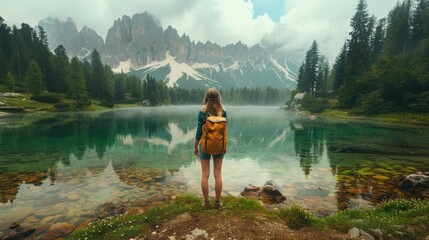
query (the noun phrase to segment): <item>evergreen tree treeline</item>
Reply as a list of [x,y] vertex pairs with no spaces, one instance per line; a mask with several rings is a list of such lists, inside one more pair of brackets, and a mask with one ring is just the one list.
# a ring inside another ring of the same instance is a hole
[[[25,92],[35,95],[46,95],[65,96],[75,101],[76,108],[84,108],[92,103],[90,99],[99,101],[101,105],[111,107],[116,103],[136,103],[144,100],[151,105],[178,104],[201,104],[206,90],[191,90],[176,88],[168,88],[163,81],[157,81],[149,75],[143,80],[133,76],[129,76],[123,73],[114,74],[111,67],[102,63],[99,52],[94,48],[89,59],[80,60],[76,57],[69,59],[66,53],[66,49],[60,44],[52,53],[48,47],[48,41],[45,30],[38,26],[36,31],[27,24],[23,23],[20,29],[15,26],[11,28],[4,23],[4,19],[0,17],[0,92],[10,91]],[[258,88],[230,89],[222,92],[225,103],[236,104],[282,104],[290,97],[290,91],[286,89],[277,89],[269,87],[265,89]],[[62,102],[60,106],[65,106]]]
[[321,58],[316,41],[312,44],[300,69],[298,80],[298,90],[319,97],[335,97],[338,101],[338,107],[352,110],[358,113],[369,114],[375,114],[393,112],[429,112],[429,0],[404,0],[396,4],[386,17],[379,20],[369,14],[366,0],[359,0],[355,13],[351,20],[351,27],[350,38],[345,41],[328,75],[321,76],[320,71],[325,71],[320,67],[321,61],[316,61],[317,57]]

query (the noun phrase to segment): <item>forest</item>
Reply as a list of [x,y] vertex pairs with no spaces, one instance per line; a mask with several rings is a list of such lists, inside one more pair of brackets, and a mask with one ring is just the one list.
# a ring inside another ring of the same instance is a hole
[[[81,59],[74,57],[69,59],[63,46],[59,45],[53,52],[49,49],[47,36],[42,26],[35,29],[22,22],[21,29],[15,26],[11,28],[5,24],[4,19],[0,17],[0,92],[30,93],[32,100],[56,104],[54,106],[57,110],[78,109],[83,109],[95,102],[103,107],[111,107],[119,103],[128,104],[141,103],[152,106],[174,104],[201,104],[206,90],[202,89],[194,89],[168,88],[163,81],[157,80],[147,75],[145,79],[140,79],[136,77],[122,73],[114,73],[110,66],[102,63],[99,52],[95,48],[88,57]],[[249,104],[262,105],[283,104],[290,98],[290,89],[265,88],[219,89],[223,97],[224,103],[231,104]],[[65,102],[64,99],[72,99],[74,103]]]
[[306,93],[302,102],[302,106],[315,112],[320,112],[327,108],[349,109],[350,113],[369,115],[398,112],[425,113],[429,112],[429,0],[405,0],[396,4],[386,18],[377,19],[368,12],[368,3],[364,0],[359,0],[355,13],[350,22],[351,30],[349,37],[339,49],[341,49],[331,69],[325,56],[320,52],[317,40],[311,45],[299,70],[297,89],[293,95],[298,92]]

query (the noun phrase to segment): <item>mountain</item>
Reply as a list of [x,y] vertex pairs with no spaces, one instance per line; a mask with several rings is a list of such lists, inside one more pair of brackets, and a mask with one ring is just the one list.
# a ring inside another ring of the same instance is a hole
[[115,72],[122,72],[139,76],[143,78],[148,74],[159,80],[163,80],[169,87],[196,88],[205,88],[209,86],[214,86],[220,88],[265,87],[269,86],[287,88],[296,88],[296,70],[290,70],[286,61],[278,61],[262,47],[258,44],[250,47],[240,42],[223,46],[208,41],[205,43],[192,41],[186,34],[179,36],[176,29],[170,26],[164,30],[160,22],[152,15],[147,12],[136,14],[131,17],[125,16],[114,21],[113,25],[108,31],[105,44],[101,44],[95,32],[82,37],[83,28],[79,34],[80,40],[75,40],[78,32],[71,18],[62,23],[51,19],[40,21],[50,28],[43,26],[49,38],[55,39],[55,45],[63,41],[66,50],[68,50],[66,43],[74,50],[67,51],[73,56],[82,56],[82,50],[88,49],[92,50],[95,43],[100,44],[96,47],[100,54],[103,62],[109,64]]
[[38,25],[42,27],[46,32],[48,37],[49,47],[53,50],[60,45],[64,46],[67,52],[68,56],[76,56],[82,58],[87,56],[95,49],[102,51],[104,50],[104,41],[102,37],[97,34],[94,30],[86,26],[83,27],[80,32],[78,31],[75,23],[73,19],[69,18],[64,21],[60,21],[59,19],[50,17],[46,19],[39,21]]

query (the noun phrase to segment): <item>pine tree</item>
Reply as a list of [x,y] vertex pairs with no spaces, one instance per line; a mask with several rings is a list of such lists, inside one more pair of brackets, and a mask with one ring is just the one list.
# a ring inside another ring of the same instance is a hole
[[305,59],[303,63],[300,68],[298,78],[298,87],[297,87],[300,91],[312,94],[314,94],[316,90],[317,84],[317,75],[319,60],[319,54],[318,45],[316,41],[313,41],[313,42],[309,50],[307,51]]
[[33,48],[34,57],[38,63],[41,67],[42,73],[45,77],[44,81],[46,85],[48,91],[52,91],[56,81],[55,77],[54,68],[53,55],[50,50],[48,44],[46,33],[43,28],[39,26],[39,31],[38,36],[34,30],[33,35]]
[[410,42],[412,48],[416,48],[420,40],[429,37],[428,33],[429,29],[424,29],[428,27],[429,27],[429,1],[427,0],[419,0],[417,6],[414,11],[411,23]]
[[69,64],[69,60],[67,55],[66,53],[66,49],[62,46],[64,45],[59,45],[54,51],[55,55],[54,57],[55,61],[54,68],[55,68],[55,72],[54,76],[55,81],[51,83],[52,85],[48,89],[52,92],[67,92],[67,85],[66,81],[68,73]]
[[20,30],[15,26],[13,26],[12,34],[12,38],[14,43],[13,45],[13,49],[10,63],[11,61],[12,74],[13,74],[16,81],[16,85],[20,86],[18,87],[23,87],[24,78],[25,76],[25,72],[29,64],[30,59],[30,55],[28,52],[27,48],[28,48],[25,42]]
[[404,52],[409,49],[410,25],[411,5],[410,0],[405,1],[397,4],[394,9],[389,12],[388,21],[388,25],[386,31],[386,37],[383,50],[383,54],[390,56],[399,54]]
[[[306,90],[305,85],[306,87],[305,78],[305,62],[303,62],[300,67],[299,70],[297,81],[297,89],[301,92],[305,92]],[[233,90],[234,89],[230,90],[233,91]]]
[[4,23],[4,19],[0,17],[0,81],[6,77],[7,73],[11,71],[9,62],[13,48],[11,44],[11,36],[10,32],[11,32],[10,28]]
[[104,66],[105,79],[101,86],[102,88],[102,101],[104,101],[107,105],[109,107],[113,107],[114,103],[115,85],[114,74],[110,67],[111,66],[105,65]]
[[93,97],[98,100],[103,101],[106,95],[107,88],[106,79],[104,68],[104,67],[101,61],[100,56],[97,50],[95,49],[94,49],[91,55],[91,76],[90,81],[88,84],[89,88],[88,89],[91,97]]
[[6,76],[3,82],[4,87],[5,86],[7,90],[12,91],[15,89],[15,80],[10,72],[7,72]]
[[351,108],[356,106],[356,103],[359,93],[357,82],[358,78],[367,70],[370,64],[370,45],[369,47],[371,31],[368,29],[369,23],[369,14],[367,10],[367,5],[366,0],[360,0],[357,7],[357,10],[351,21],[352,30],[350,33],[351,38],[348,44],[347,60],[345,68],[344,81],[340,89],[339,96],[339,103],[341,107]]
[[77,57],[73,57],[69,68],[67,79],[69,93],[68,93],[71,98],[75,99],[77,108],[83,108],[86,106],[90,105],[90,102],[87,95],[85,79],[84,78],[83,71],[79,60]]
[[319,61],[319,54],[318,45],[316,41],[314,41],[310,49],[306,58],[306,67],[305,71],[308,78],[308,87],[309,93],[314,94],[316,90],[317,84],[317,73]]
[[330,69],[329,66],[329,62],[325,56],[320,56],[318,67],[317,83],[316,88],[318,94],[320,94],[320,96],[325,97],[328,91],[328,87],[329,73]]
[[43,82],[44,77],[39,66],[35,60],[31,60],[27,71],[25,81],[25,85],[26,91],[34,95],[38,95],[40,94],[45,90],[44,81]]
[[383,45],[385,38],[385,21],[387,21],[383,18],[384,19],[380,19],[376,27],[376,29],[373,37],[371,40],[371,62],[374,63],[378,58],[381,54],[383,49]]
[[128,78],[127,77],[122,71],[120,74],[116,74],[114,78],[115,82],[115,91],[114,98],[115,102],[120,102],[125,100],[126,99],[127,85]]
[[334,74],[332,87],[335,94],[338,93],[338,92],[344,81],[345,69],[347,59],[347,55],[348,47],[347,42],[346,40],[339,54],[336,58],[335,63],[333,67],[333,70]]

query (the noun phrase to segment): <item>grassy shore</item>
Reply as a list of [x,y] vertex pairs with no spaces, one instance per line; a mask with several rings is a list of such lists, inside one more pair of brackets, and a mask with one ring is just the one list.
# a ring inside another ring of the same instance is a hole
[[[65,110],[56,109],[52,103],[46,103],[35,101],[30,99],[31,95],[25,93],[21,93],[21,94],[14,96],[0,97],[0,101],[5,103],[7,106],[22,107],[24,108],[26,112],[45,112],[43,111],[52,112],[60,112]],[[100,105],[100,102],[96,100],[91,100],[92,104],[86,108],[79,111],[89,111],[106,110],[111,109]],[[139,106],[136,104],[114,104],[114,108],[134,107]],[[75,101],[70,99],[63,98],[62,102],[71,104],[72,106]]]
[[289,208],[281,208],[274,210],[268,210],[257,201],[248,199],[227,196],[223,200],[224,204],[221,214],[216,210],[204,210],[201,206],[201,199],[194,196],[183,196],[170,203],[155,207],[141,214],[116,216],[96,221],[72,233],[69,239],[117,239],[144,238],[152,232],[151,226],[158,226],[184,213],[193,213],[197,212],[206,216],[221,215],[219,221],[226,221],[234,216],[243,219],[254,219],[259,222],[261,218],[269,221],[286,224],[289,228],[301,231],[329,231],[346,233],[351,227],[356,227],[368,233],[374,235],[376,231],[382,239],[422,239],[429,234],[429,200],[409,200],[399,199],[385,203],[370,209],[358,210],[348,210],[323,218],[319,218],[296,205]]
[[429,126],[429,113],[394,113],[374,115],[369,116],[359,115],[351,115],[346,111],[335,109],[327,109],[319,115],[326,117],[334,118],[351,120],[368,121],[382,122],[386,123],[405,124],[425,126]]

